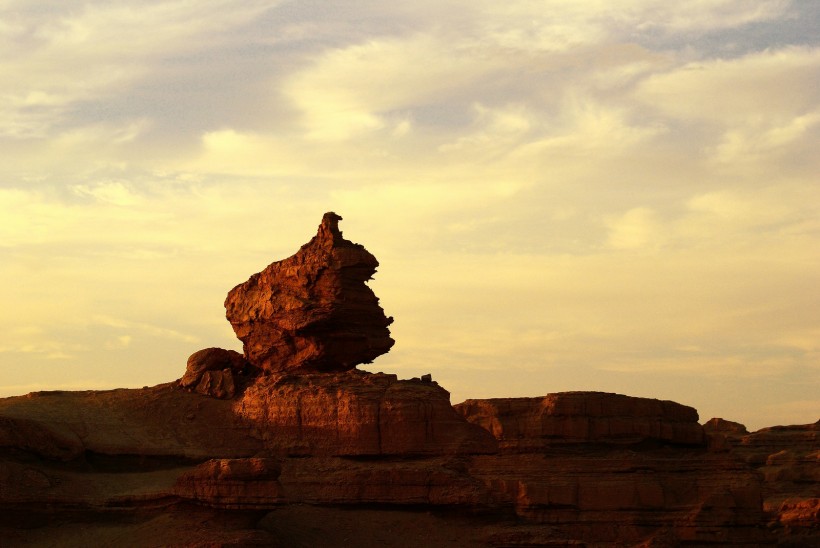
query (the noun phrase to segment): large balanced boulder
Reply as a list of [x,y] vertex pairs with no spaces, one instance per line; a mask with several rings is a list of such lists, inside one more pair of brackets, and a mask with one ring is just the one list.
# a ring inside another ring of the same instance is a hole
[[291,257],[274,263],[231,290],[225,301],[226,315],[237,336],[243,342],[245,358],[252,364],[268,372],[301,370],[314,371],[347,371],[362,363],[369,363],[389,350],[394,343],[388,328],[393,318],[386,317],[375,294],[366,284],[375,272],[379,262],[364,247],[344,239],[338,227],[340,216],[330,212],[325,214],[316,236]]

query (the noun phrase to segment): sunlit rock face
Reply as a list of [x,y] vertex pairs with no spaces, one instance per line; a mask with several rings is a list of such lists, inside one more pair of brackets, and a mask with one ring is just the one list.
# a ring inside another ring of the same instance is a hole
[[270,265],[230,291],[225,302],[226,315],[239,339],[243,342],[245,358],[253,365],[269,372],[301,369],[315,371],[347,371],[362,363],[368,363],[391,348],[394,343],[388,328],[392,321],[379,305],[378,299],[366,283],[374,274],[379,263],[364,247],[344,239],[338,227],[340,216],[330,212],[324,215],[317,235],[294,255]]
[[355,371],[340,373],[307,373],[262,375],[243,393],[234,406],[235,413],[247,421],[272,453],[299,456],[399,456],[488,454],[497,452],[498,445],[492,435],[484,429],[465,420],[450,404],[450,393],[435,382],[425,382],[418,379],[398,380],[396,375]]
[[706,443],[703,429],[698,423],[698,414],[695,409],[675,402],[598,392],[565,392],[532,398],[501,398],[469,400],[454,406],[467,420],[488,430],[497,438],[502,449],[513,452],[541,451],[551,446],[584,443],[631,445],[649,442],[685,446],[702,446]]
[[224,399],[232,398],[235,394],[237,389],[237,383],[241,387],[240,381],[255,374],[254,368],[248,364],[242,355],[235,351],[218,348],[207,348],[198,351],[191,355],[187,361],[186,372],[179,382],[180,387],[202,394]]

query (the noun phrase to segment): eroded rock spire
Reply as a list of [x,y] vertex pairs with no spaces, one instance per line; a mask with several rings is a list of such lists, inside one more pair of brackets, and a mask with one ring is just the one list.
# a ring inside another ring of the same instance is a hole
[[253,365],[269,372],[302,369],[318,371],[345,371],[363,363],[368,363],[391,348],[394,342],[387,327],[392,323],[392,317],[386,317],[375,294],[366,284],[375,272],[379,262],[364,247],[344,239],[337,223],[343,218],[332,212],[324,214],[318,233],[293,256],[270,265],[230,291],[225,301],[226,315],[239,339],[243,342],[245,358]]

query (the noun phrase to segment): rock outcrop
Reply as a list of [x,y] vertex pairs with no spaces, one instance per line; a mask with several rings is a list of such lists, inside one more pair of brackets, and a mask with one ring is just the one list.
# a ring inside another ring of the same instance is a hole
[[219,348],[207,348],[196,352],[188,358],[186,372],[179,382],[180,387],[202,394],[222,399],[229,399],[234,397],[237,386],[242,379],[255,374],[254,368],[238,352]]
[[740,432],[728,437],[732,452],[763,476],[763,508],[772,523],[784,528],[795,539],[809,539],[803,545],[809,546],[820,537],[820,421],[812,424],[768,427],[752,433]]
[[235,405],[235,413],[253,426],[257,436],[264,440],[269,449],[279,454],[325,456],[404,456],[476,454],[497,452],[497,442],[486,430],[468,422],[454,410],[450,404],[448,392],[436,384],[417,380],[398,380],[396,375],[351,371],[333,374],[268,375],[262,377],[245,392]]
[[278,481],[281,471],[281,463],[278,459],[265,457],[234,459],[211,459],[178,476],[173,487],[173,493],[181,498],[221,508],[253,508],[257,506],[267,507],[280,499],[281,486]]
[[[433,512],[451,531],[472,531],[470,546],[642,545],[809,546],[820,540],[817,424],[767,429],[733,437],[726,451],[668,441],[626,443],[623,438],[582,438],[573,433],[561,443],[543,443],[538,429],[519,428],[517,441],[496,452],[492,434],[466,421],[446,404],[447,392],[430,382],[396,380],[395,376],[352,371],[348,373],[258,376],[238,399],[223,400],[187,392],[172,384],[137,390],[39,394],[0,400],[0,536],[9,546],[26,545],[25,538],[41,538],[41,544],[117,543],[105,536],[117,522],[150,545],[191,545],[202,536],[193,519],[206,522],[210,540],[218,545],[317,545],[310,531],[322,531],[324,546],[345,545],[344,538],[357,538],[355,529],[338,538],[330,523],[295,529],[288,524],[312,507],[343,508],[349,516],[366,515],[377,505],[403,517],[398,527],[414,528]],[[573,400],[576,418],[601,419],[600,398],[619,400],[624,396],[595,393],[550,394],[538,400]],[[525,406],[519,421],[524,426],[531,420]],[[402,545],[382,539],[369,545]],[[453,521],[446,517],[453,510],[460,516]]]
[[769,533],[759,527],[767,521],[761,506],[761,483],[758,475],[735,459],[691,449],[672,450],[623,450],[585,444],[545,452],[479,456],[470,459],[468,473],[486,484],[498,503],[508,505],[523,522],[533,525],[529,531],[549,528],[552,546],[588,543],[595,546],[636,546],[642,543],[665,546],[696,545],[757,545],[770,543]]
[[238,338],[243,342],[245,357],[253,365],[269,372],[299,369],[319,371],[347,371],[362,363],[368,363],[389,350],[394,343],[388,328],[393,319],[385,316],[376,296],[366,284],[375,272],[379,262],[364,247],[344,239],[338,228],[339,215],[331,212],[325,214],[316,236],[291,257],[274,263],[230,291],[225,301],[226,315]]
[[501,398],[464,401],[454,407],[470,422],[482,426],[497,438],[502,449],[515,452],[538,451],[553,445],[585,443],[599,443],[627,445],[651,442],[685,446],[702,446],[705,442],[703,430],[699,423],[696,409],[673,402],[596,392],[566,392],[535,398]]
[[731,440],[749,432],[743,424],[719,418],[712,418],[703,425],[704,432],[709,449],[715,452],[730,451],[732,444]]

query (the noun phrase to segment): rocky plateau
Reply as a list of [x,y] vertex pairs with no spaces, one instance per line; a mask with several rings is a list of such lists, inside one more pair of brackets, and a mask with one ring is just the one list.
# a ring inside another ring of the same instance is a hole
[[365,248],[341,237],[338,214],[326,213],[315,237],[290,258],[275,262],[230,291],[225,302],[226,316],[243,345],[243,353],[210,347],[191,354],[182,379],[152,387],[98,391],[34,393],[0,400],[0,546],[207,546],[350,547],[405,546],[531,547],[820,546],[820,422],[748,432],[742,424],[716,418],[701,424],[696,410],[680,403],[598,392],[554,393],[535,398],[474,399],[452,406],[449,393],[429,376],[401,381],[396,375],[357,370],[392,348],[388,318],[367,284],[379,263]]

